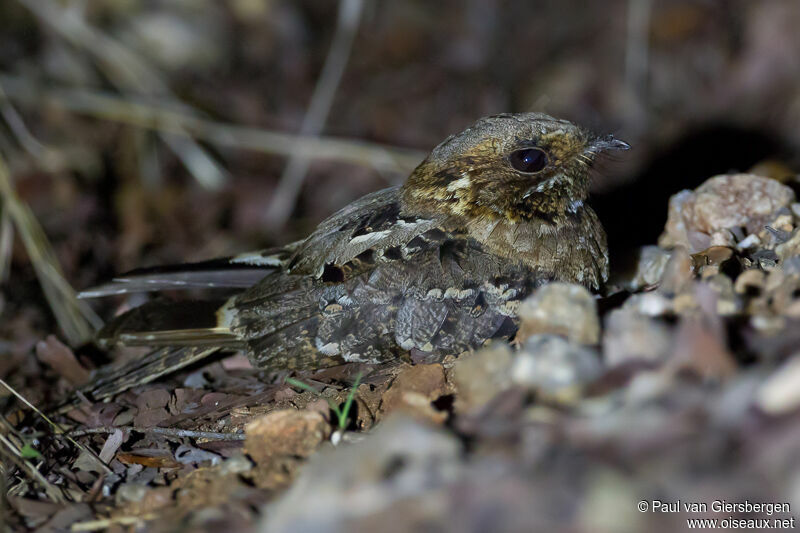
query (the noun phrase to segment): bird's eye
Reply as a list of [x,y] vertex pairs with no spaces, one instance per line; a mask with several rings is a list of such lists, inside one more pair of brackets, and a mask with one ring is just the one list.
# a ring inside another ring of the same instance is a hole
[[534,173],[540,171],[546,166],[548,161],[546,153],[542,150],[538,148],[528,148],[512,152],[509,156],[509,160],[512,167],[517,170],[524,173]]

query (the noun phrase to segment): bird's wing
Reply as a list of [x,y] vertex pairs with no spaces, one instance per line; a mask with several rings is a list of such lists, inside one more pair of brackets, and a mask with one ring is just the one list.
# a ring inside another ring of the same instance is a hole
[[[330,246],[310,249],[312,257],[300,256],[293,258],[294,265],[310,265],[310,272],[301,274],[293,270],[271,275],[252,288],[234,297],[218,312],[219,325],[247,343],[253,363],[262,368],[316,368],[350,362],[384,362],[404,352],[414,350],[427,354],[457,353],[482,344],[487,339],[511,335],[516,329],[514,320],[519,302],[535,285],[552,277],[545,273],[535,273],[514,262],[491,255],[461,229],[444,221],[409,220],[404,224],[416,226],[414,231],[405,234],[406,225],[396,223],[401,213],[390,202],[381,210],[365,210],[360,217],[349,217],[318,237]],[[361,245],[366,239],[372,244],[366,248]]]
[[152,303],[118,317],[104,331],[108,339],[130,345],[247,347],[254,365],[264,368],[318,368],[350,361],[383,362],[409,350],[440,354],[458,352],[481,344],[485,339],[512,334],[517,302],[530,291],[532,284],[548,279],[548,273],[533,273],[514,262],[492,255],[453,221],[415,216],[402,212],[398,189],[388,189],[363,198],[324,221],[310,237],[301,243],[283,268],[274,270],[252,287],[220,303]]
[[193,263],[142,268],[120,275],[108,283],[82,291],[78,297],[91,298],[130,293],[203,288],[245,289],[254,285],[271,273],[289,268],[299,274],[306,273],[321,277],[326,263],[343,264],[367,250],[382,250],[409,239],[435,225],[433,220],[400,214],[399,187],[394,187],[367,195],[349,205],[322,222],[308,238],[281,247],[240,254],[236,256]]
[[438,227],[442,221],[434,217],[419,216],[403,212],[399,187],[393,187],[364,196],[322,222],[313,233],[298,246],[287,265],[289,272],[296,275],[307,275],[328,281],[347,275],[337,270],[341,268],[350,269],[355,265],[347,264],[353,261],[379,259],[385,255],[395,258],[403,246],[414,238]]

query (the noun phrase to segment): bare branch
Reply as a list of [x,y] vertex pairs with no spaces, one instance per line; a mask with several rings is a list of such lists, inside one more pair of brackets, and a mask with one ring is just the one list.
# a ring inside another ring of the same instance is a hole
[[157,427],[119,427],[105,426],[103,427],[98,427],[78,429],[70,432],[69,435],[73,437],[95,434],[111,434],[118,430],[129,431],[145,434],[170,436],[175,437],[201,438],[213,440],[238,441],[245,439],[245,433],[219,432],[197,431],[177,428]]

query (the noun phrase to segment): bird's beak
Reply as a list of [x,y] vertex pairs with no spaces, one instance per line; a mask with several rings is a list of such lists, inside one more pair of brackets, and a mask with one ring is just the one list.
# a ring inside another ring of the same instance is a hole
[[611,135],[606,135],[608,136],[598,138],[590,144],[587,150],[594,153],[615,150],[627,150],[631,148],[629,144],[621,140],[615,138]]

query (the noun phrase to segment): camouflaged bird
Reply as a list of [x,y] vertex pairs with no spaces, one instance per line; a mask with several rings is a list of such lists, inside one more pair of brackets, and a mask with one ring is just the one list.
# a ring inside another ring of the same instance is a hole
[[[598,137],[567,121],[536,113],[488,116],[436,147],[403,184],[367,195],[324,220],[309,237],[282,248],[197,264],[134,272],[83,296],[195,287],[235,288],[242,291],[224,301],[148,303],[113,320],[100,334],[105,343],[164,347],[139,363],[128,383],[142,383],[221,349],[244,350],[256,367],[267,369],[314,369],[350,362],[381,363],[411,354],[430,356],[459,353],[495,338],[508,338],[515,333],[518,304],[539,285],[554,280],[578,283],[597,291],[608,277],[608,258],[605,233],[594,211],[584,203],[590,186],[590,166],[601,151],[629,148],[611,137]],[[122,387],[118,376],[94,388],[95,397]]]

